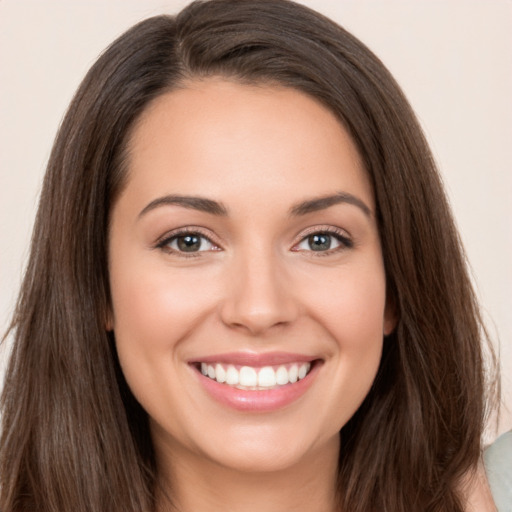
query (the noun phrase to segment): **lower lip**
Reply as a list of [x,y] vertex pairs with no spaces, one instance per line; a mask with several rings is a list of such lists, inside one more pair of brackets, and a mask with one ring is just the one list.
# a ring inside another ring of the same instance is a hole
[[313,366],[307,376],[293,384],[289,384],[275,388],[266,390],[246,390],[240,389],[224,384],[219,383],[213,379],[203,375],[200,371],[194,368],[201,384],[210,396],[222,404],[234,409],[251,412],[269,412],[278,410],[291,404],[304,395],[311,385],[318,372],[321,365],[317,361]]

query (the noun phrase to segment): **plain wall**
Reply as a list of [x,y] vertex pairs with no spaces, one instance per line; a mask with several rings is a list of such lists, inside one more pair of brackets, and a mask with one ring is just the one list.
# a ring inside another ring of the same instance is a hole
[[[401,0],[302,0],[306,4],[328,15],[364,41],[385,63],[400,83],[418,115],[439,164],[468,255],[477,289],[493,339],[501,344],[504,407],[499,432],[512,428],[512,228],[512,2],[505,0],[445,0]],[[6,330],[26,261],[38,194],[45,166],[56,130],[68,104],[82,77],[101,51],[117,36],[134,23],[151,15],[176,12],[188,2],[177,0],[0,0],[0,331]]]

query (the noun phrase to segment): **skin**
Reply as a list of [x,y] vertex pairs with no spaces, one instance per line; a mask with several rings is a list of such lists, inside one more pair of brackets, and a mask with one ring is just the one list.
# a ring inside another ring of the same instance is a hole
[[465,508],[465,512],[497,512],[497,509],[494,503],[485,472],[484,466],[481,460],[477,469],[473,472],[466,474],[462,480],[461,485],[461,493],[466,497]]
[[[384,336],[393,330],[396,318],[386,300],[386,285],[372,189],[353,141],[333,114],[310,97],[291,89],[269,86],[248,86],[216,78],[189,83],[156,99],[140,117],[129,142],[129,172],[126,186],[113,208],[109,252],[112,309],[107,328],[114,330],[120,363],[130,388],[149,415],[162,489],[167,489],[179,511],[335,511],[335,484],[340,430],[361,404],[376,376]],[[288,405],[271,411],[242,411],[218,402],[205,389],[191,361],[224,353],[265,354],[277,351],[312,356],[319,362],[307,391]],[[183,228],[195,234],[201,242],[193,252],[182,252]],[[313,251],[310,234],[327,233],[332,248]],[[177,196],[215,200],[217,211],[204,211],[197,201],[176,201]],[[342,193],[344,200],[312,205],[311,200]],[[172,509],[162,494],[158,497],[160,511]],[[307,200],[310,212],[296,211]]]

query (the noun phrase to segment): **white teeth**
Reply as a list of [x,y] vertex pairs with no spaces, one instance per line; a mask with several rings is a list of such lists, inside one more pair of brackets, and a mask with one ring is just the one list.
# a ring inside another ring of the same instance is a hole
[[246,366],[244,366],[240,369],[239,376],[239,383],[241,386],[252,387],[257,385],[258,376],[254,368]]
[[290,383],[294,383],[297,382],[298,378],[298,366],[296,365],[292,365],[289,371],[288,377]]
[[227,369],[226,376],[226,383],[233,386],[238,384],[239,382],[239,373],[234,366],[230,365],[229,365]]
[[267,366],[260,369],[258,376],[258,386],[263,387],[272,387],[276,385],[276,376],[275,372],[272,367]]
[[223,383],[226,381],[226,372],[221,364],[216,364],[215,369],[215,378],[218,382]]
[[233,365],[224,365],[221,363],[212,364],[200,363],[200,370],[202,374],[220,383],[224,383],[231,386],[253,389],[268,389],[296,382],[306,377],[311,367],[311,363],[294,363],[286,366],[282,365],[277,367],[267,366],[258,369],[248,366],[243,366],[239,370]]
[[289,380],[289,376],[286,367],[282,366],[280,366],[277,371],[276,374],[276,383],[279,385],[283,385],[288,384]]

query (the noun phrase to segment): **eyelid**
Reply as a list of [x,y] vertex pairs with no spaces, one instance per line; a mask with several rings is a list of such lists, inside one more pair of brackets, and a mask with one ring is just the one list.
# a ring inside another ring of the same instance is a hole
[[[210,231],[198,226],[192,226],[179,227],[172,230],[159,237],[154,244],[154,248],[165,250],[179,255],[185,257],[191,257],[198,256],[202,253],[211,251],[200,251],[187,253],[170,248],[168,245],[172,240],[181,235],[194,234],[201,236],[214,246],[215,250],[223,250],[221,244],[216,241],[216,237],[212,235]],[[353,240],[349,233],[345,230],[336,226],[322,225],[318,225],[309,227],[300,233],[293,244],[291,250],[297,252],[315,252],[313,251],[302,251],[295,248],[309,236],[315,234],[325,234],[333,236],[341,243],[341,247],[336,248],[324,251],[318,251],[317,256],[328,254],[353,247]]]
[[[354,244],[352,237],[346,230],[335,226],[323,225],[319,225],[315,226],[312,226],[301,232],[297,237],[295,242],[294,242],[291,250],[299,253],[299,249],[294,249],[309,236],[316,234],[325,234],[333,236],[338,239],[342,246],[337,248],[331,249],[324,251],[318,251],[316,255],[319,256],[333,253],[340,250],[352,248]],[[316,252],[314,251],[303,251],[306,252]]]
[[186,257],[192,257],[197,256],[201,253],[210,251],[202,251],[187,253],[171,249],[168,245],[174,238],[181,236],[193,234],[198,235],[205,239],[215,247],[215,250],[222,250],[221,246],[215,239],[210,232],[199,226],[188,226],[177,228],[167,232],[158,238],[154,244],[154,248],[164,250]]

